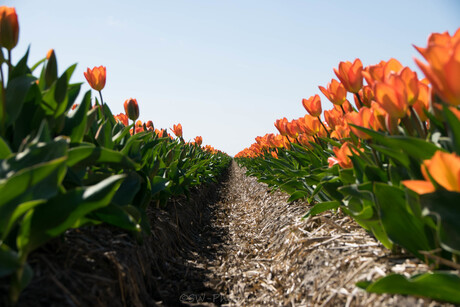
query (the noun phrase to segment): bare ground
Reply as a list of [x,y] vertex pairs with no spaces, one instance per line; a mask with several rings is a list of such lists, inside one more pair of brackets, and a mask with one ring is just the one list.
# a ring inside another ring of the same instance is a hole
[[[233,163],[219,185],[213,184],[195,191],[190,199],[182,198],[172,201],[166,210],[153,209],[148,213],[151,220],[151,236],[145,236],[141,245],[131,236],[122,231],[108,227],[90,227],[70,231],[33,253],[29,261],[35,272],[33,281],[21,296],[19,306],[273,306],[451,306],[426,299],[393,295],[369,294],[355,287],[355,282],[365,279],[373,280],[391,272],[410,274],[427,271],[428,267],[405,254],[393,255],[347,216],[328,213],[306,220],[300,219],[309,209],[304,202],[287,203],[287,194],[272,192],[253,178],[246,177],[243,170]],[[0,278],[0,306],[5,305],[8,281]]]

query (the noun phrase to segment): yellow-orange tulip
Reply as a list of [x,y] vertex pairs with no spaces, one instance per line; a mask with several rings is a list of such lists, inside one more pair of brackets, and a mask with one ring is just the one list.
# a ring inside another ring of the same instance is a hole
[[347,91],[342,83],[341,83],[334,79],[332,79],[330,83],[327,84],[327,88],[325,88],[321,86],[319,86],[320,91],[325,95],[327,99],[331,101],[334,105],[337,105],[341,106],[346,100]]
[[321,115],[322,111],[321,100],[318,94],[312,96],[308,99],[303,98],[302,103],[304,107],[311,116],[318,117]]
[[98,66],[100,67],[94,67],[93,69],[87,68],[87,72],[84,72],[84,75],[89,84],[93,89],[97,91],[101,91],[105,86],[106,80],[106,67],[102,66]]
[[363,67],[362,62],[358,59],[354,59],[356,60],[352,63],[348,61],[344,62],[340,62],[338,70],[334,68],[334,72],[341,82],[347,91],[354,93],[358,93],[361,88],[362,88],[363,84],[363,74],[362,76]]
[[452,105],[456,106],[460,105],[460,84],[459,80],[460,76],[460,27],[452,37],[448,32],[442,33],[434,33],[429,36],[427,48],[413,46],[418,50],[428,63],[426,64],[419,60],[415,59],[416,64],[418,65],[432,85],[435,92],[446,102]]
[[436,151],[432,158],[423,162],[421,169],[423,176],[425,180],[406,180],[402,182],[403,185],[419,194],[431,193],[435,191],[435,187],[430,180],[430,176],[438,184],[447,190],[450,191],[460,192],[460,157],[453,153],[446,153],[442,151]]
[[19,27],[18,20],[15,8],[11,7],[1,6],[0,9],[0,47],[4,47],[8,50],[11,50],[17,45],[19,33]]

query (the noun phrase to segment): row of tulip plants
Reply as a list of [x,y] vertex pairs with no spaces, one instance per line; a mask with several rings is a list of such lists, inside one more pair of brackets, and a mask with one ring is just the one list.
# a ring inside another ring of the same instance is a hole
[[89,84],[99,94],[93,100],[90,90],[76,103],[82,83],[69,83],[76,66],[71,66],[59,75],[55,51],[51,50],[43,59],[31,67],[27,65],[29,51],[14,65],[12,61],[12,49],[17,45],[19,29],[15,8],[0,7],[0,71],[1,75],[0,118],[0,278],[9,278],[11,303],[17,302],[21,292],[31,280],[33,272],[26,261],[31,252],[71,228],[104,223],[125,229],[141,240],[142,236],[150,233],[149,221],[145,212],[148,206],[164,207],[172,196],[189,195],[191,188],[207,182],[215,181],[231,160],[229,156],[209,146],[201,146],[202,138],[197,136],[194,142],[185,142],[182,136],[182,125],[173,126],[174,138],[164,130],[154,129],[152,122],[143,123],[137,120],[139,116],[139,105],[135,99],[127,99],[124,105],[126,114],[113,115],[102,97],[102,90],[105,86],[106,68],[102,66],[89,69],[84,74]]
[[[374,282],[366,281],[358,282],[358,286],[371,292],[409,294],[434,298],[460,304],[460,283],[458,258],[460,253],[460,28],[452,37],[448,32],[430,34],[426,48],[415,47],[426,61],[414,60],[426,78],[419,80],[417,73],[393,59],[364,67],[358,58],[353,62],[341,62],[334,72],[339,80],[334,79],[325,87],[319,86],[320,90],[333,105],[333,109],[324,111],[324,119],[321,119],[322,109],[320,95],[301,100],[308,114],[303,117],[289,121],[285,117],[274,122],[280,134],[269,134],[256,138],[256,142],[236,155],[238,163],[246,167],[249,175],[256,176],[258,180],[288,193],[291,201],[306,199],[312,206],[304,218],[329,210],[341,210],[372,234],[387,248],[394,251],[402,249],[430,264],[432,271],[407,278],[402,275],[392,274]],[[347,99],[348,95],[353,96],[355,107]]]

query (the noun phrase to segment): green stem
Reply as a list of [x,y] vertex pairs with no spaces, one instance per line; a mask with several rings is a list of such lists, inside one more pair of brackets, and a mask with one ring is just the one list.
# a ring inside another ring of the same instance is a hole
[[364,106],[364,105],[361,99],[359,94],[358,93],[354,93],[354,94],[358,101],[360,105],[359,109],[360,108]]
[[345,109],[344,111],[343,105],[340,105],[340,106],[342,110],[344,115],[346,114]]
[[8,50],[8,78],[10,78],[11,71],[12,67],[12,59],[11,50]]
[[409,106],[409,107],[411,114],[411,118],[412,122],[415,126],[415,128],[419,136],[424,139],[426,138],[426,128],[423,124],[418,115],[412,106]]
[[403,124],[406,129],[406,130],[409,135],[410,136],[414,136],[414,134],[415,130],[411,120],[407,115],[405,117],[401,119],[402,124]]
[[4,84],[4,76],[2,66],[3,66],[0,62],[0,67],[1,87],[2,102],[1,123],[1,136],[4,137],[6,133],[6,92]]
[[326,129],[325,125],[324,125],[319,116],[318,115],[318,119],[321,124],[325,130],[327,134],[328,138],[330,138],[330,134],[328,130],[329,129]]

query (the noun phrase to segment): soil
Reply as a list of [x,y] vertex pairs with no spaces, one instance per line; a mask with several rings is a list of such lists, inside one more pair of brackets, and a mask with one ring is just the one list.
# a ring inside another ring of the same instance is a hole
[[[29,259],[35,275],[31,283],[22,293],[18,306],[276,306],[453,306],[426,299],[397,295],[368,294],[354,285],[359,280],[373,280],[392,272],[409,275],[430,270],[426,265],[403,253],[391,253],[352,220],[340,212],[334,213],[327,212],[313,218],[301,219],[308,210],[306,202],[287,203],[288,196],[278,191],[272,191],[254,179],[244,175],[244,171],[233,162],[219,184],[212,184],[193,191],[190,198],[178,198],[171,201],[165,210],[152,208],[148,213],[151,223],[151,234],[137,239],[123,231],[103,225],[71,230],[34,252]],[[0,306],[5,306],[9,281],[0,278]]]

